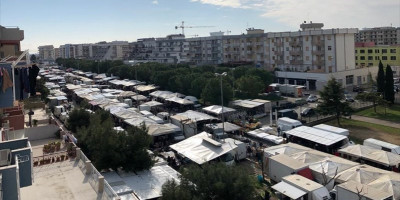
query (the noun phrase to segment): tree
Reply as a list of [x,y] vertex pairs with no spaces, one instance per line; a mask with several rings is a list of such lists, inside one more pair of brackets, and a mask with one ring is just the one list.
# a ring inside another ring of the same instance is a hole
[[85,127],[86,127],[89,125],[90,113],[85,110],[81,108],[79,109],[74,109],[69,115],[69,117],[67,121],[67,125],[68,129],[75,133],[77,132],[78,128]]
[[[205,104],[207,101],[208,103],[216,105],[220,105],[221,103],[221,96],[220,83],[220,79],[219,77],[217,78],[211,78],[207,83],[202,92],[201,96]],[[232,87],[223,79],[222,83],[223,91],[223,97],[224,105],[227,105],[228,103],[232,98]]]
[[395,97],[394,91],[394,87],[393,72],[390,66],[388,64],[386,68],[385,82],[384,93],[385,93],[384,97],[386,101],[391,102],[393,105]]
[[322,102],[318,107],[318,112],[325,115],[335,115],[337,120],[338,125],[340,126],[340,117],[345,114],[351,112],[352,110],[348,102],[345,101],[344,90],[342,86],[339,82],[335,81],[337,80],[333,78],[328,81],[326,86],[324,86],[324,89],[319,93],[323,101]]
[[165,200],[185,199],[206,200],[210,199],[217,200],[229,200],[256,199],[256,181],[250,177],[252,176],[243,173],[243,168],[235,166],[231,167],[221,163],[217,163],[215,164],[205,164],[200,167],[195,165],[190,166],[181,172],[180,181],[179,185],[174,181],[169,181],[164,184],[162,188],[162,199]]
[[379,68],[377,78],[377,92],[381,93],[382,94],[384,93],[385,81],[385,76],[382,62],[380,60],[379,64]]
[[366,102],[370,102],[372,103],[374,108],[374,112],[376,113],[376,106],[380,103],[382,98],[380,93],[376,92],[370,92],[366,93],[359,93],[356,97],[356,99],[362,101]]
[[113,130],[114,124],[109,113],[101,110],[90,116],[89,125],[78,129],[77,133],[78,145],[84,152],[96,167],[98,170],[107,169],[112,169],[116,170],[121,167],[126,171],[139,171],[153,167],[154,162],[147,151],[153,138],[149,136],[144,128],[132,128],[127,130],[126,132]]
[[243,76],[237,80],[237,88],[244,94],[248,97],[251,98],[255,98],[259,95],[258,94],[262,92],[265,87],[264,88],[264,84],[259,77],[246,75],[247,76]]

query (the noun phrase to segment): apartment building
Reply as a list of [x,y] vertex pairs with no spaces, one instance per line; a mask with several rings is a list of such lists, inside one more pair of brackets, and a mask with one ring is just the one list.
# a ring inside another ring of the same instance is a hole
[[55,56],[54,47],[53,45],[43,45],[45,46],[40,46],[38,47],[39,53],[39,60],[42,61],[53,61],[55,60]]
[[146,60],[150,58],[156,45],[156,39],[154,38],[141,38],[136,41],[129,44],[129,51],[130,49],[129,59],[138,60]]
[[60,48],[54,48],[54,58],[56,59],[61,57],[60,52]]
[[222,40],[224,33],[222,32],[212,32],[209,37],[203,37],[191,38],[187,39],[188,44],[189,48],[188,53],[188,64],[195,65],[217,65],[223,63],[223,53]]
[[374,28],[366,28],[361,30],[357,33],[355,35],[355,41],[358,42],[374,42],[375,45],[391,45],[400,44],[400,27],[378,27]]
[[60,57],[63,58],[76,58],[76,49],[75,51],[76,46],[71,44],[64,44],[66,45],[62,45],[59,47],[60,51]]
[[189,46],[187,41],[186,40],[184,35],[180,34],[175,34],[171,35],[166,36],[168,37],[162,38],[157,38],[155,47],[149,59],[149,61],[172,64],[185,63],[189,60],[187,60],[189,50]]
[[3,58],[10,56],[19,56],[21,53],[21,48],[20,43],[24,38],[24,31],[19,29],[18,27],[8,27],[0,26],[0,59]]
[[375,45],[372,41],[367,43],[355,43],[355,56],[356,68],[362,68],[367,67],[378,66],[381,60],[383,64],[386,68],[386,65],[390,65],[395,74],[400,74],[399,67],[400,69],[400,45]]
[[249,62],[253,62],[256,66],[266,66],[270,63],[268,59],[268,51],[266,51],[266,43],[267,34],[261,29],[247,28],[247,34],[237,35],[223,36],[223,63]]

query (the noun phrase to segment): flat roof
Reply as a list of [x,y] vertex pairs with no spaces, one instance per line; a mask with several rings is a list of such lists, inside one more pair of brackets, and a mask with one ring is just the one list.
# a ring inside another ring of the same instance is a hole
[[291,175],[283,177],[282,179],[283,181],[292,184],[290,185],[294,185],[303,190],[309,192],[313,191],[322,187],[324,187],[324,186],[309,179],[299,175],[295,174],[296,175]]
[[81,170],[75,160],[68,161],[58,162],[55,163],[33,167],[34,181],[32,185],[27,187],[20,188],[21,199],[26,200],[48,199],[69,200],[89,200],[98,199],[98,195],[89,182],[88,179]]
[[280,155],[276,155],[269,158],[271,160],[275,160],[275,161],[280,163],[292,169],[302,169],[307,167],[308,165],[301,162],[284,154],[278,154]]
[[303,126],[301,126],[294,129],[287,131],[286,130],[286,134],[298,137],[321,144],[327,146],[329,146],[336,143],[346,139],[347,137],[345,136],[326,131],[318,129],[311,127]]

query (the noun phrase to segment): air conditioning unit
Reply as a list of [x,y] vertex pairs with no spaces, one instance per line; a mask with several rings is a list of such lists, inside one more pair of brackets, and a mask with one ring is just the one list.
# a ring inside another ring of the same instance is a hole
[[3,149],[5,150],[0,150],[0,167],[10,165],[11,163],[11,153],[10,149]]

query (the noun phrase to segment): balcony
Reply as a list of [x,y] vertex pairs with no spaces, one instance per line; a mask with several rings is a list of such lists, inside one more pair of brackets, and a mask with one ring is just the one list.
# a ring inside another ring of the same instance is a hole
[[278,56],[282,56],[283,55],[283,51],[274,51],[274,54]]
[[324,53],[324,51],[320,50],[314,50],[312,53],[315,55],[323,55]]
[[295,65],[299,65],[303,64],[303,60],[290,60],[290,64]]
[[320,66],[325,64],[323,63],[326,61],[322,60],[315,60],[312,62],[313,64],[314,65]]
[[278,41],[273,44],[277,47],[280,47],[284,44],[280,41]]
[[290,50],[290,55],[294,55],[293,56],[297,55],[301,55],[302,53],[302,51],[298,50],[292,50],[291,52]]
[[289,44],[291,46],[300,46],[301,42],[300,44],[300,41],[290,41]]
[[313,39],[312,44],[316,46],[322,46],[320,47],[324,46],[324,41],[322,40],[314,40]]
[[284,61],[282,60],[275,60],[275,63],[279,65],[280,64],[284,64]]

